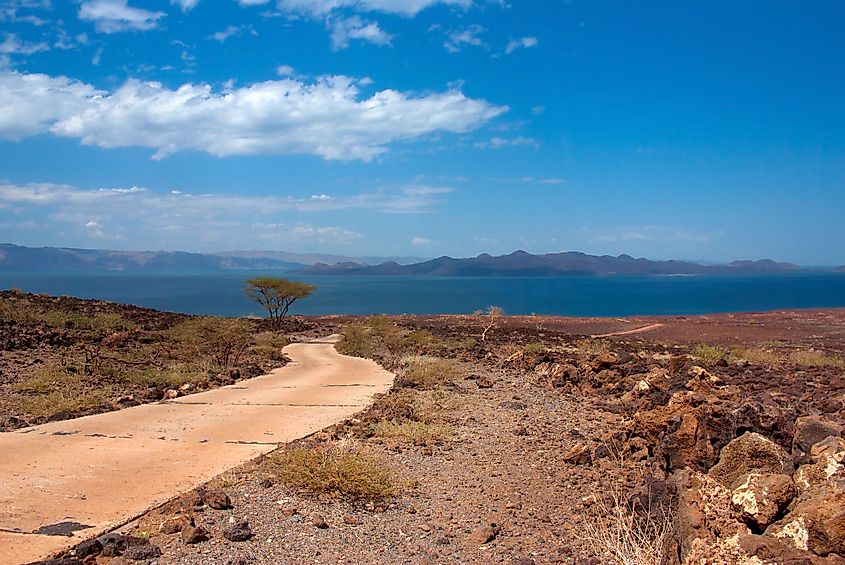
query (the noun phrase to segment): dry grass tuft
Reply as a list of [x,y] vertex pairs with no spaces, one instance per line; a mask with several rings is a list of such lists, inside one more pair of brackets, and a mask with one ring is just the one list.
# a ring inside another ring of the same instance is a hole
[[592,543],[598,556],[608,562],[624,565],[662,565],[668,562],[666,547],[672,524],[672,518],[668,510],[639,509],[632,507],[626,502],[621,487],[610,488],[607,498],[600,498],[596,505],[598,516],[597,520],[587,523],[585,529],[585,538]]
[[381,459],[360,452],[338,448],[324,447],[307,448],[303,447],[285,448],[271,456],[267,462],[273,475],[283,483],[309,494],[328,494],[347,501],[360,502],[366,501],[379,502],[393,498],[399,494],[400,485],[394,474]]
[[796,351],[791,354],[789,359],[791,363],[801,366],[816,367],[826,367],[841,368],[845,367],[845,362],[842,358],[834,357],[826,355],[822,352],[813,350],[804,350],[800,351]]
[[401,363],[403,368],[396,380],[396,387],[413,388],[423,390],[433,389],[447,382],[452,381],[461,376],[462,370],[459,364],[454,360],[430,356],[409,356],[402,359]]

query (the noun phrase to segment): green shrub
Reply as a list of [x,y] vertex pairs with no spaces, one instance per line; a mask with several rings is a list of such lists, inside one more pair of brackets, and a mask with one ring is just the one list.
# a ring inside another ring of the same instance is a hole
[[342,329],[340,341],[335,346],[338,352],[347,355],[359,357],[372,357],[375,350],[375,345],[373,337],[368,328],[360,324],[352,324]]
[[728,350],[722,347],[702,343],[697,345],[691,350],[691,354],[702,362],[709,364],[714,364],[728,355]]
[[198,317],[185,320],[177,324],[168,331],[173,342],[177,347],[177,355],[186,360],[194,360],[198,358],[204,358],[211,361],[218,368],[225,369],[237,364],[249,345],[252,331],[252,326],[248,321],[237,319],[202,317]]

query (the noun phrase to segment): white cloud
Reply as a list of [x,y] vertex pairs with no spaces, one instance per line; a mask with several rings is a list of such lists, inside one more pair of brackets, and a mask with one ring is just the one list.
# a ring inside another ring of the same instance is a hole
[[137,146],[155,150],[154,158],[163,158],[180,151],[195,150],[218,156],[263,154],[310,154],[333,160],[369,160],[388,151],[387,146],[393,142],[417,139],[436,132],[467,133],[508,110],[494,105],[482,100],[466,98],[460,91],[414,95],[386,89],[361,100],[355,79],[343,76],[323,77],[311,83],[290,79],[269,81],[216,93],[209,84],[184,84],[173,91],[159,83],[130,80],[112,92],[99,91],[90,85],[64,77],[0,71],[0,106],[8,111],[0,113],[0,137],[13,139],[45,132],[78,139],[85,145],[108,148]]
[[171,4],[178,5],[181,7],[182,11],[186,12],[192,10],[199,2],[199,0],[171,0]]
[[249,248],[257,240],[279,243],[292,242],[313,242],[343,244],[360,240],[364,235],[341,226],[325,226],[303,220],[302,216],[337,210],[359,210],[363,213],[376,212],[424,212],[437,204],[437,196],[449,192],[449,188],[417,185],[391,190],[345,196],[318,194],[307,197],[190,193],[178,190],[155,191],[140,187],[108,188],[89,190],[67,185],[30,183],[22,185],[0,184],[0,208],[9,209],[17,220],[14,224],[0,225],[0,239],[14,237],[19,226],[34,219],[49,218],[53,230],[76,235],[66,243],[77,245],[88,241],[124,239],[139,247],[195,249],[199,247]]
[[49,50],[49,46],[43,42],[33,43],[22,41],[14,34],[6,33],[3,41],[0,45],[0,54],[11,55],[9,54],[22,55],[28,55]]
[[462,47],[466,45],[477,46],[485,46],[479,35],[486,30],[477,24],[474,24],[463,30],[457,31],[453,31],[449,33],[447,39],[444,43],[444,47],[449,51],[454,53],[460,51]]
[[501,149],[506,147],[525,146],[539,148],[539,144],[534,138],[519,136],[512,138],[494,137],[487,141],[479,142],[475,143],[474,146],[481,149]]
[[242,6],[256,6],[268,4],[270,0],[238,0],[238,4]]
[[531,48],[537,46],[538,42],[537,38],[533,37],[523,37],[523,38],[512,40],[508,43],[505,49],[505,54],[510,54],[517,49],[522,48]]
[[242,32],[240,27],[230,25],[223,30],[212,34],[209,38],[217,41],[223,43],[228,39],[233,36],[238,35]]
[[294,74],[294,67],[287,65],[281,65],[276,68],[276,74],[283,77],[285,76],[289,76]]
[[0,112],[0,138],[17,140],[23,137],[41,133],[57,122],[84,112],[94,98],[103,94],[92,86],[64,77],[52,77],[41,74],[22,74],[14,72],[0,72],[0,104],[6,111]]
[[93,22],[97,31],[104,33],[113,33],[125,31],[146,31],[158,27],[158,20],[165,16],[164,12],[154,12],[129,6],[126,0],[84,0],[79,9],[79,19]]
[[[306,14],[314,16],[323,16],[338,8],[350,8],[360,11],[375,11],[406,16],[414,16],[421,11],[435,4],[442,4],[467,8],[472,4],[472,0],[278,0],[277,4],[279,9],[287,11]],[[243,4],[255,3],[249,1],[239,0]]]
[[366,41],[378,45],[390,45],[393,36],[382,30],[377,23],[366,21],[357,16],[327,22],[331,31],[331,37],[332,47],[335,51],[344,49],[348,47],[351,40],[357,40]]
[[97,66],[100,64],[102,55],[104,49],[100,46],[92,57],[91,61],[92,65]]
[[432,240],[428,238],[420,236],[416,236],[411,239],[410,244],[413,246],[425,246],[431,244]]

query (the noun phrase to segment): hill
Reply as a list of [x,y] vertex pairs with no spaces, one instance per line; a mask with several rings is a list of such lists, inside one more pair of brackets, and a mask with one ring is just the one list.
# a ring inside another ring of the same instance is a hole
[[572,275],[686,275],[727,273],[734,274],[744,274],[800,271],[800,267],[790,263],[780,263],[769,260],[749,261],[737,261],[724,265],[706,265],[680,260],[656,261],[624,255],[614,256],[598,256],[575,252],[568,252],[537,255],[520,250],[507,255],[495,256],[483,254],[473,258],[457,259],[446,256],[428,261],[407,265],[400,265],[395,262],[386,262],[372,267],[356,263],[347,263],[331,265],[321,263],[298,270],[300,274],[336,275],[341,274],[372,275],[426,275],[449,276],[543,276]]

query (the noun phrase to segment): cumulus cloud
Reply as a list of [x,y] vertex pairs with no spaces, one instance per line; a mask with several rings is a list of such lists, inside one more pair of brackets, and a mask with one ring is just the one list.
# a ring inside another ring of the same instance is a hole
[[[18,239],[24,226],[34,229],[39,225],[33,219],[48,218],[53,228],[78,237],[79,242],[112,239],[125,239],[139,246],[196,248],[198,241],[233,248],[248,246],[258,240],[278,242],[303,241],[327,243],[345,243],[361,240],[361,234],[341,226],[325,226],[302,220],[302,215],[339,210],[358,210],[370,212],[412,213],[429,211],[438,202],[437,197],[451,190],[445,187],[414,185],[388,190],[344,196],[317,194],[306,197],[191,193],[179,190],[155,191],[141,187],[83,189],[69,185],[32,183],[23,185],[0,184],[0,208],[9,209],[19,221],[7,226],[0,223],[0,230],[7,229]],[[10,238],[0,231],[0,237]]]
[[537,38],[533,37],[525,37],[509,41],[505,49],[505,54],[510,54],[517,49],[522,48],[531,48],[537,46],[538,42]]
[[428,238],[420,236],[416,236],[411,239],[410,244],[413,246],[425,246],[431,244],[432,240]]
[[335,51],[344,49],[348,47],[351,40],[359,40],[364,41],[378,45],[390,45],[393,36],[382,30],[377,23],[366,21],[356,15],[351,17],[339,19],[328,23],[331,33],[331,37],[332,47]]
[[467,45],[474,46],[485,46],[479,35],[485,31],[484,28],[476,24],[474,24],[465,29],[453,31],[448,34],[447,39],[444,43],[444,47],[449,51],[454,53],[460,51],[462,47]]
[[79,6],[79,19],[93,22],[97,31],[104,33],[113,33],[125,31],[146,31],[158,27],[158,20],[165,16],[164,12],[154,12],[129,6],[126,0],[86,0]]
[[52,77],[41,74],[22,74],[14,72],[0,72],[0,106],[6,110],[0,113],[0,138],[17,140],[23,137],[42,133],[57,122],[84,112],[93,99],[103,94],[92,86],[64,77]]
[[289,65],[281,65],[276,68],[276,74],[283,77],[285,76],[289,76],[294,74],[294,68]]
[[0,138],[15,139],[44,132],[79,139],[83,144],[106,148],[137,146],[153,149],[157,160],[185,150],[198,150],[217,156],[264,154],[310,154],[333,160],[369,160],[388,151],[387,145],[399,141],[416,139],[437,132],[463,133],[474,130],[508,109],[465,96],[458,90],[417,95],[391,90],[380,91],[367,98],[361,98],[356,80],[343,76],[322,77],[311,83],[290,79],[268,81],[217,92],[208,84],[186,84],[172,90],[159,83],[131,79],[112,92],[101,91],[87,84],[64,77],[0,71],[0,105],[8,111],[0,113]]
[[[435,4],[442,4],[467,8],[472,4],[472,0],[278,0],[278,8],[282,10],[316,16],[322,16],[340,8],[350,8],[360,11],[375,11],[406,16],[414,16],[421,11]],[[239,0],[242,4],[255,2]]]

